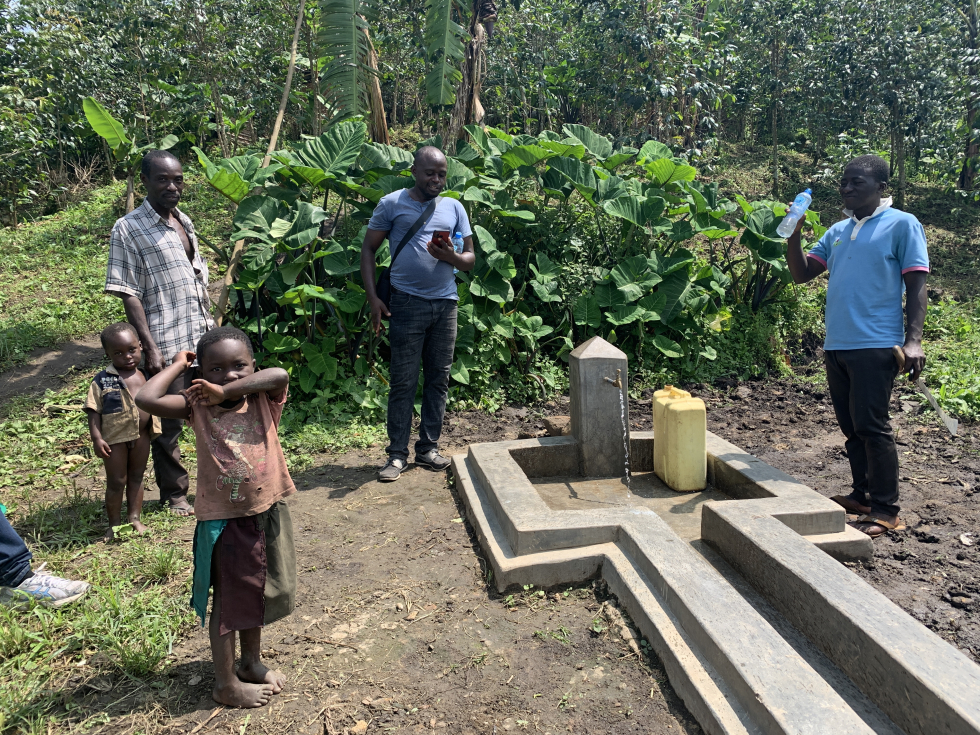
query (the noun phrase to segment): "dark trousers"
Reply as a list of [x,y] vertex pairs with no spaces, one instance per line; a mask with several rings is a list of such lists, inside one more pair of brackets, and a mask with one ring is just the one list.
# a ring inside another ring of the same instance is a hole
[[419,438],[414,447],[417,456],[437,447],[443,423],[457,329],[457,302],[449,299],[430,300],[393,290],[390,303],[389,338],[391,350],[390,383],[387,411],[387,429],[390,445],[385,449],[390,457],[407,460],[412,418],[420,366],[424,377]]
[[[189,479],[187,470],[182,466],[179,439],[183,424],[183,420],[163,418],[161,422],[162,434],[151,443],[151,451],[155,477],[160,493],[160,501],[162,505],[187,495],[189,488]],[[181,375],[169,387],[168,394],[176,394],[185,388],[186,377]],[[188,370],[186,376],[191,377]]]
[[31,553],[24,542],[15,531],[5,516],[0,513],[0,586],[16,587],[24,581],[31,573]]
[[898,367],[890,348],[828,351],[825,356],[829,389],[838,424],[846,438],[845,444],[853,479],[851,498],[878,513],[891,517],[899,514],[899,467],[897,450],[889,419],[889,402]]

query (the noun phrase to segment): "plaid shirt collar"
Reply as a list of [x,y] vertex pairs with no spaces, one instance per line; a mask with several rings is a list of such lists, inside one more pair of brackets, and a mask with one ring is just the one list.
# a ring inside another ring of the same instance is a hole
[[[173,208],[172,212],[181,224],[187,236],[192,248],[192,265],[196,274],[200,275],[203,271],[200,266],[201,258],[198,239],[191,219],[178,208]],[[148,198],[144,198],[140,206],[134,210],[134,214],[138,214],[150,223],[173,229],[168,218],[162,216],[151,205]]]

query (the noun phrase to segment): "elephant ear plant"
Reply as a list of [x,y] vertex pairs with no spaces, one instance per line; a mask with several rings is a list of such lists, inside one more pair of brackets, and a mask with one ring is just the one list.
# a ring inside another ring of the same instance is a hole
[[[728,328],[734,288],[761,273],[755,261],[782,247],[767,234],[775,203],[735,203],[721,196],[716,185],[697,182],[695,169],[660,142],[649,141],[639,148],[619,147],[583,125],[565,125],[560,133],[547,130],[536,136],[512,135],[494,128],[470,126],[448,162],[446,196],[459,200],[469,213],[477,249],[477,264],[471,272],[458,274],[459,328],[452,372],[452,399],[491,406],[497,395],[529,398],[562,388],[563,359],[576,342],[598,334],[629,352],[637,369],[692,374],[702,361],[716,359],[712,335]],[[323,134],[272,153],[270,166],[260,168],[258,156],[241,156],[212,163],[200,150],[198,156],[212,185],[238,204],[231,239],[246,241],[242,268],[234,285],[234,321],[253,337],[261,363],[286,368],[305,400],[305,410],[340,413],[353,409],[381,415],[386,401],[389,351],[385,334],[377,338],[371,331],[358,261],[368,219],[382,196],[413,186],[410,150],[369,142],[365,122],[353,119],[330,126]],[[390,260],[386,246],[377,253],[381,266]],[[775,294],[764,282],[762,300]],[[767,248],[755,245],[764,235]]]

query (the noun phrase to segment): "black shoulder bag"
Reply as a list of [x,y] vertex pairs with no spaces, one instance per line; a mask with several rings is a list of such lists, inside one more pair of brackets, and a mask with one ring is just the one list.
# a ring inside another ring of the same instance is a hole
[[391,290],[391,269],[397,256],[412,237],[424,226],[434,213],[439,196],[430,201],[419,217],[406,233],[391,255],[389,266],[381,269],[376,286],[376,293],[378,297],[384,304],[386,308],[390,308]]

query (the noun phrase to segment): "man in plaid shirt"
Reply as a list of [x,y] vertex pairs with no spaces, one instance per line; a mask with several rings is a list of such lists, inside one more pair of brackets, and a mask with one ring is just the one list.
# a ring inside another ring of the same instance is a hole
[[[162,370],[182,350],[194,350],[200,337],[213,326],[208,293],[208,269],[201,256],[191,220],[177,208],[184,185],[182,168],[178,159],[167,151],[151,150],[142,160],[141,179],[147,194],[141,206],[117,221],[112,229],[105,292],[122,298],[128,321],[136,328],[143,347],[146,371],[152,376]],[[190,515],[193,511],[187,499],[190,478],[182,465],[178,441],[181,430],[180,420],[162,419],[162,435],[151,444],[154,468],[162,505],[168,505],[176,515]],[[184,389],[182,378],[169,387],[172,394]]]

